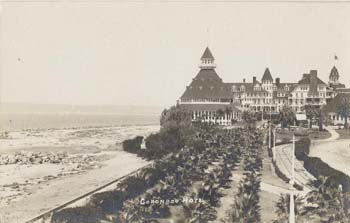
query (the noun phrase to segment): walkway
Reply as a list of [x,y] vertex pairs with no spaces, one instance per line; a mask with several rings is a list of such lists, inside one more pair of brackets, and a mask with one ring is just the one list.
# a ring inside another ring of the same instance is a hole
[[[292,158],[291,160],[292,154],[291,155],[292,148],[292,144],[284,144],[286,145],[276,146],[276,161],[277,165],[280,169],[287,177],[291,178],[292,162]],[[305,192],[308,192],[313,189],[310,185],[311,182],[316,179],[316,178],[311,175],[303,166],[303,162],[295,159],[295,182],[305,187]],[[332,136],[326,139],[316,140],[311,141],[310,156],[318,156],[320,151],[316,152],[315,146],[318,147],[327,143],[327,145],[334,145],[334,141],[339,138],[339,134],[336,132],[334,127],[324,127]],[[327,153],[323,155],[328,156]]]

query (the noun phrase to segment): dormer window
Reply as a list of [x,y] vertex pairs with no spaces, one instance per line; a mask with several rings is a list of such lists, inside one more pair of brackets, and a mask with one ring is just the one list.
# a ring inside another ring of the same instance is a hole
[[286,85],[284,88],[285,91],[289,91],[289,87]]
[[240,89],[240,91],[245,91],[245,87],[243,86],[241,86]]
[[233,85],[231,89],[232,92],[235,92],[237,90],[235,85]]

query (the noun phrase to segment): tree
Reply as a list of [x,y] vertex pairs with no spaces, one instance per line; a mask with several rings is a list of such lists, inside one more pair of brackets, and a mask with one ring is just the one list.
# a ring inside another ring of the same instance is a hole
[[305,105],[305,108],[306,116],[309,120],[309,128],[312,128],[312,122],[315,118],[318,122],[319,130],[321,131],[323,128],[323,122],[324,114],[323,110],[319,107],[317,107],[309,105]]
[[331,185],[327,180],[327,178],[321,177],[320,180],[321,181],[320,185],[317,189],[312,191],[307,194],[307,202],[312,205],[308,207],[305,207],[305,214],[311,216],[317,216],[325,222],[335,222],[350,223],[350,192],[344,192],[338,188]]
[[340,103],[337,109],[339,115],[344,119],[345,119],[344,124],[344,128],[347,129],[348,129],[348,118],[350,115],[350,103],[347,97],[343,96],[341,99]]
[[281,126],[282,128],[286,128],[288,126],[293,124],[295,120],[296,119],[294,110],[289,106],[287,105],[285,105],[281,108],[280,113],[280,120]]
[[215,117],[215,121],[216,123],[217,119],[219,119],[225,116],[225,111],[221,109],[218,109],[216,112]]
[[183,126],[190,126],[192,121],[192,112],[181,107],[182,106],[176,105],[178,106],[173,106],[169,109],[164,109],[161,115],[160,122],[161,127],[164,128],[168,128],[171,126],[178,126],[176,127]]
[[255,120],[256,122],[255,115],[253,114],[254,113],[248,110],[244,110],[246,111],[243,111],[242,115],[242,119],[247,123],[253,123]]
[[[290,206],[290,195],[288,194],[281,194],[279,198],[279,199],[275,205],[276,209],[275,213],[276,212],[278,219],[273,222],[275,223],[287,223],[289,222]],[[296,195],[292,196],[294,197],[295,211],[295,215],[298,216],[300,213],[300,209],[302,205],[302,201],[300,197]]]
[[193,134],[194,134],[194,130],[192,124],[192,112],[183,108],[182,106],[176,105],[178,106],[174,106],[169,109],[164,109],[161,115],[160,121],[161,127],[160,135],[167,135],[171,133],[171,132],[176,134],[176,137],[181,141],[181,145],[183,141],[184,142],[189,145],[192,145],[194,139]]
[[233,111],[232,107],[227,106],[225,109],[225,115],[226,113],[227,117],[231,117],[229,116],[231,115]]

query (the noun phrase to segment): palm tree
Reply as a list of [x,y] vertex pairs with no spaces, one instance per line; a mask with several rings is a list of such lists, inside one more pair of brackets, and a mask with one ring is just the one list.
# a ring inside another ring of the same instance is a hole
[[350,223],[350,192],[344,192],[335,187],[328,182],[326,178],[320,178],[321,183],[320,186],[315,190],[312,191],[307,194],[307,202],[312,205],[305,207],[305,214],[311,216],[317,216],[326,222],[335,222]]
[[[289,219],[290,209],[290,195],[288,194],[281,194],[279,198],[279,199],[275,205],[277,209],[276,209],[275,213],[276,212],[278,219],[273,222],[276,223],[288,223]],[[302,204],[302,200],[298,195],[294,195],[294,200],[295,208],[294,213],[295,211],[296,216],[300,214],[300,211],[299,211]]]
[[348,118],[350,115],[350,103],[348,99],[346,98],[348,97],[343,96],[341,99],[341,101],[337,109],[338,110],[338,114],[343,118],[345,119],[344,126],[345,129],[349,128],[348,127]]

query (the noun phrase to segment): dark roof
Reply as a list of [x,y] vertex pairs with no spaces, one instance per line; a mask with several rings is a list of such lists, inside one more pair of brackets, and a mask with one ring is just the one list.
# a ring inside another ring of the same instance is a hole
[[[261,89],[262,90],[254,90],[254,85],[253,83],[249,83],[245,82],[246,83],[225,83],[225,85],[226,85],[228,89],[232,89],[232,86],[236,86],[237,91],[238,90],[242,87],[240,86],[244,86],[245,90],[244,92],[249,93],[268,93],[268,91],[264,90],[260,85]],[[256,82],[259,84],[261,83]]]
[[201,58],[202,59],[214,59],[214,58],[209,48],[207,46]]
[[[304,85],[310,85],[311,83],[312,75],[308,74],[303,74],[303,75],[302,79],[297,83]],[[326,85],[325,84],[321,79],[317,77],[317,76],[316,74],[315,79],[317,84],[322,84]],[[313,72],[315,71],[310,71]],[[316,73],[317,75],[317,72]]]
[[180,108],[181,107],[188,110],[193,111],[216,111],[220,109],[224,111],[228,108],[228,107],[232,109],[232,111],[236,112],[240,112],[240,110],[236,107],[235,106],[230,104],[231,105],[223,104],[180,104]]
[[[281,92],[292,92],[290,91],[294,90],[296,83],[278,83],[280,84],[276,84],[277,90],[277,91]],[[289,88],[289,90],[287,91],[285,91],[285,88],[286,84]]]
[[266,80],[273,81],[272,75],[271,74],[269,68],[266,68],[263,75],[262,80]]
[[336,67],[334,65],[333,68],[332,68],[330,73],[330,77],[334,76],[339,77],[339,73]]
[[210,98],[216,99],[223,98],[231,98],[231,89],[227,87],[227,85],[222,82],[222,80],[217,74],[214,69],[201,69],[191,83],[187,88],[181,97],[181,99]]
[[336,113],[338,112],[338,108],[340,104],[341,104],[344,99],[350,102],[350,94],[348,93],[339,93],[328,103],[327,104],[324,108],[325,111],[328,112],[332,112]]

